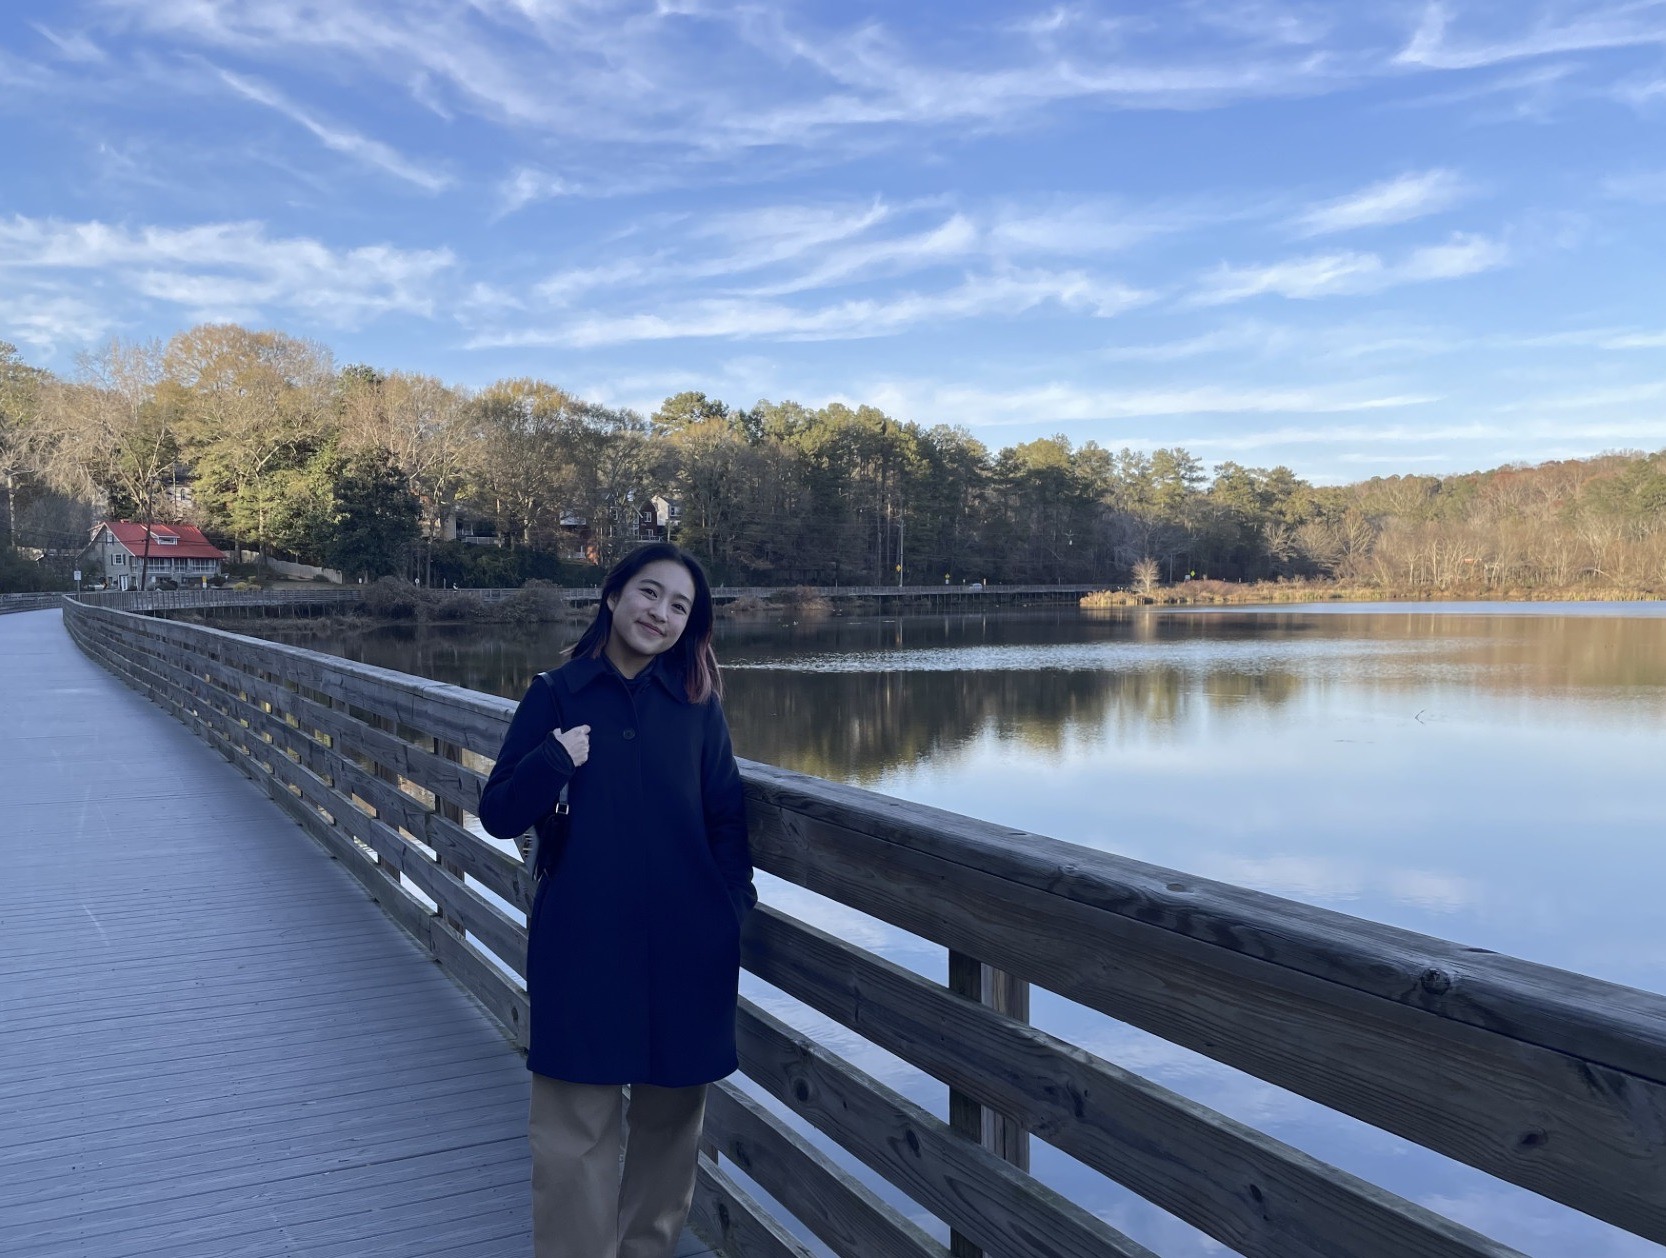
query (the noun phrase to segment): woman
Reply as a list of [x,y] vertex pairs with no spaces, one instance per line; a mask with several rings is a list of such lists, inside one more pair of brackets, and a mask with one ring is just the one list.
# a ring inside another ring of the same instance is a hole
[[[742,787],[720,701],[710,588],[696,559],[671,544],[641,546],[607,573],[594,620],[561,667],[536,677],[518,708],[481,800],[480,819],[490,834],[512,839],[536,824],[538,882],[528,926],[534,1243],[538,1258],[670,1258],[691,1203],[707,1084],[736,1070],[735,1027],[741,921],[755,902]],[[620,1162],[622,1085],[630,1085],[623,1171]],[[565,824],[551,817],[566,788]]]

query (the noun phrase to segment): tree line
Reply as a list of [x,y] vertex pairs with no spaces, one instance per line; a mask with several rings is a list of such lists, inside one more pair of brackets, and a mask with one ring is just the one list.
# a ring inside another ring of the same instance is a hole
[[[224,545],[341,569],[355,576],[404,575],[439,584],[509,585],[534,576],[587,579],[638,542],[655,496],[677,505],[670,536],[705,559],[718,581],[738,584],[1159,583],[1195,576],[1227,580],[1316,577],[1398,590],[1666,588],[1666,454],[1624,453],[1453,476],[1385,476],[1346,486],[1314,486],[1287,468],[1204,463],[1183,449],[1116,450],[1055,435],[993,451],[960,425],[923,426],[869,406],[763,401],[742,409],[695,391],[669,397],[649,416],[588,401],[542,379],[514,378],[467,390],[418,373],[336,365],[327,346],[281,333],[221,324],[196,326],[164,342],[111,341],[63,376],[26,364],[13,346],[0,343],[0,555],[26,546],[57,553],[83,543],[92,517],[198,524]],[[496,544],[467,545],[454,539],[458,524]]]

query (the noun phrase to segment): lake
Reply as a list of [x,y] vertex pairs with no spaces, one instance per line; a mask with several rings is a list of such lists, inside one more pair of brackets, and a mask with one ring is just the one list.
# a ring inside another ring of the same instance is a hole
[[[1666,604],[1347,604],[1266,608],[1126,609],[721,624],[729,717],[738,754],[1411,929],[1656,991],[1666,991],[1666,947],[1656,923],[1666,873],[1661,778],[1666,759]],[[1666,1255],[1666,1251],[1047,993],[1033,993],[1036,1025],[1531,1254],[1613,1258]],[[571,627],[524,632],[474,626],[284,638],[345,656],[517,698],[538,670],[555,665]],[[1220,1255],[1222,1247],[1037,1140],[1034,1172],[1162,1255]],[[945,982],[944,950],[794,886],[760,875],[766,902]],[[745,994],[943,1117],[943,1086],[747,976]]]

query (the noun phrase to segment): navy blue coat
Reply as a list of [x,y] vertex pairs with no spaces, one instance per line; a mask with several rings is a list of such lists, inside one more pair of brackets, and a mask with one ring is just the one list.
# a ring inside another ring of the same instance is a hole
[[[742,786],[722,708],[716,699],[693,705],[671,660],[660,656],[635,688],[604,658],[578,659],[535,679],[517,710],[480,804],[480,822],[494,836],[513,839],[538,823],[541,848],[550,830],[546,820],[565,784],[570,788],[568,835],[540,856],[541,876],[529,921],[527,977],[531,1014],[528,1067],[538,1073],[576,1083],[687,1086],[715,1081],[737,1069],[735,1030],[741,922],[755,901]],[[578,769],[551,731],[589,724],[590,758]]]

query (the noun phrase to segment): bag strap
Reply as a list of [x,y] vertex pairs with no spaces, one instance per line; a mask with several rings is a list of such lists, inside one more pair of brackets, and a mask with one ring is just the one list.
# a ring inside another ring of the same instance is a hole
[[[522,860],[531,867],[535,883],[541,882],[545,870],[539,843],[535,831],[531,836],[522,838]],[[551,699],[557,710],[557,729],[562,728],[564,717],[561,712],[553,670],[547,670],[537,675],[549,689]],[[564,784],[556,802],[551,809],[551,815],[565,819],[570,813],[568,798],[569,784]]]
[[[556,728],[564,728],[564,714],[561,713],[555,677],[556,669],[542,671],[538,676],[550,690],[552,702],[556,706],[558,720]],[[568,794],[569,786],[564,784],[557,801],[552,811],[559,815],[569,814]]]

